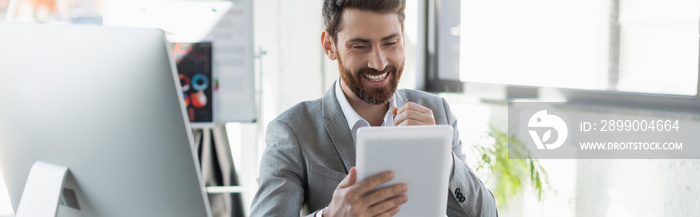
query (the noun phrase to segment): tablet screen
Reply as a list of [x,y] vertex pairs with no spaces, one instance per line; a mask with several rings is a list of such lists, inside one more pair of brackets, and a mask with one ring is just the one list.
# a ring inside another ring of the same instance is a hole
[[453,133],[452,127],[448,125],[432,126],[386,127],[368,127],[359,129],[357,135],[357,166],[358,182],[370,176],[389,170],[395,173],[394,179],[379,186],[379,188],[398,183],[406,183],[408,187],[407,195],[408,201],[399,207],[400,211],[395,216],[430,216],[444,216],[446,212],[450,165],[451,161],[451,148]]

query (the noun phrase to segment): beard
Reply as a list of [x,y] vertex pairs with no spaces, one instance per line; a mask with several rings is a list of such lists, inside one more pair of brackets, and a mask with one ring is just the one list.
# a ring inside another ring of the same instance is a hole
[[[364,102],[369,104],[378,105],[388,103],[397,89],[398,83],[402,74],[404,63],[398,66],[391,64],[387,65],[383,71],[379,71],[365,66],[354,73],[350,70],[344,67],[341,59],[338,57],[338,62],[341,78],[355,95]],[[387,85],[377,88],[365,85],[361,80],[364,79],[363,74],[372,75],[380,75],[388,72],[389,80]]]

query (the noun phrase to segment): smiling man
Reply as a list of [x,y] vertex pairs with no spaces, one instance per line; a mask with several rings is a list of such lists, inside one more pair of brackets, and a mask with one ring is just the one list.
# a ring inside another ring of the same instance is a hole
[[324,52],[330,59],[338,62],[340,77],[334,85],[321,99],[299,103],[281,114],[269,124],[266,137],[266,148],[260,165],[259,188],[252,203],[251,216],[296,216],[312,213],[308,216],[391,216],[397,213],[400,205],[411,199],[405,195],[406,189],[422,187],[398,184],[371,191],[375,187],[392,179],[394,174],[390,171],[372,176],[360,182],[356,181],[355,160],[355,135],[359,127],[450,124],[454,127],[452,162],[448,198],[447,216],[498,216],[493,195],[466,164],[456,126],[457,122],[444,99],[427,93],[413,90],[396,90],[405,63],[404,20],[405,0],[325,0],[323,6],[324,30],[321,34],[321,44]]

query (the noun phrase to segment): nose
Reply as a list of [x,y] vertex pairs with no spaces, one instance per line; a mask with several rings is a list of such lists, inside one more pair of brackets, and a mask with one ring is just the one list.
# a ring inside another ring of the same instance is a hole
[[369,55],[369,59],[367,65],[367,67],[374,69],[378,71],[383,71],[386,67],[388,64],[384,52],[380,49],[374,49],[374,51]]

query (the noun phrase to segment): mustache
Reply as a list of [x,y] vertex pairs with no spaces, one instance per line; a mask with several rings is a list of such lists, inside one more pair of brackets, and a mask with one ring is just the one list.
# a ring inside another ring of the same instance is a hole
[[395,73],[398,67],[392,64],[388,65],[387,65],[384,70],[380,71],[372,68],[366,67],[359,69],[357,75],[360,76],[364,74],[375,75],[380,75],[389,72],[394,71]]

